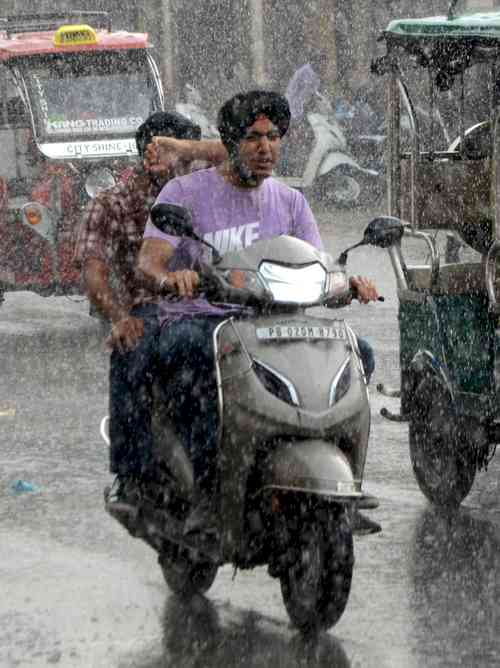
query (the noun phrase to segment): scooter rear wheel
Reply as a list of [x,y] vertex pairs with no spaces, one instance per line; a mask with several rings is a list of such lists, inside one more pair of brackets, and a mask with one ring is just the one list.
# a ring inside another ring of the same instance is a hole
[[338,207],[347,208],[356,206],[360,203],[361,187],[357,179],[341,170],[337,169],[322,176],[319,180],[316,189],[317,198],[326,203],[332,203]]
[[217,575],[218,567],[216,564],[209,562],[197,562],[193,561],[188,552],[177,546],[171,546],[168,552],[160,554],[158,560],[166,582],[172,592],[183,598],[190,598],[196,594],[204,594],[212,585]]
[[333,626],[340,618],[347,604],[350,590],[354,560],[352,532],[345,512],[332,509],[325,510],[318,515],[312,514],[303,518],[290,546],[290,550],[294,555],[294,561],[280,576],[283,600],[292,623],[304,633],[312,631],[325,630]]

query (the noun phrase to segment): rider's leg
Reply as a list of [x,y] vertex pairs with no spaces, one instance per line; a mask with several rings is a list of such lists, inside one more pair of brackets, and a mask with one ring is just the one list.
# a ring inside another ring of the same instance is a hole
[[144,320],[144,335],[134,350],[122,353],[115,349],[111,355],[110,370],[110,470],[121,476],[129,476],[146,477],[151,471],[152,453],[151,417],[152,397],[151,390],[155,366],[158,337],[160,329],[156,306],[152,304],[134,308],[131,314]]
[[178,427],[185,441],[193,467],[195,483],[195,506],[186,526],[194,530],[202,527],[206,522],[214,490],[216,467],[216,453],[218,430],[218,411],[214,353],[212,341],[213,331],[221,320],[214,318],[193,318],[173,322],[163,328],[160,338],[159,349],[160,366],[169,370],[169,376],[176,379],[169,389],[169,395],[175,397]]
[[366,339],[358,337],[358,346],[365,373],[366,378],[368,384],[375,369],[375,357],[373,349]]
[[[359,507],[368,508],[375,508],[379,505],[377,498],[369,494],[365,494],[363,499],[358,506],[356,511],[352,519],[352,526],[353,532],[359,535],[381,532],[381,525],[367,517],[359,511]],[[358,337],[358,346],[367,382],[369,383],[375,368],[375,358],[373,349],[366,339]]]

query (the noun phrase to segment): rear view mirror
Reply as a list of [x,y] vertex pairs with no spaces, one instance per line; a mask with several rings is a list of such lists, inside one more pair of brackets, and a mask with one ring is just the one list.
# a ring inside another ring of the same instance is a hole
[[401,220],[395,217],[389,216],[382,216],[374,219],[369,223],[365,230],[363,237],[363,245],[373,245],[382,248],[387,248],[400,241],[404,233],[404,226]]
[[153,206],[151,210],[151,219],[154,225],[162,232],[175,236],[184,236],[194,239],[199,238],[194,231],[192,224],[190,212],[185,208],[181,206],[168,203],[160,203]]
[[112,188],[116,185],[116,181],[111,171],[107,168],[102,168],[92,171],[87,177],[85,183],[85,189],[89,198],[94,199],[99,192]]

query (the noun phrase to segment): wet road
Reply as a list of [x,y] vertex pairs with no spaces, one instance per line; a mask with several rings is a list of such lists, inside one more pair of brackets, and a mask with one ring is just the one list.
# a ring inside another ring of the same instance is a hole
[[[378,412],[384,404],[397,411],[397,401],[377,396],[373,388],[373,430],[366,471],[365,488],[380,496],[381,506],[372,516],[383,524],[382,534],[356,539],[356,565],[348,608],[334,630],[309,645],[290,628],[281,599],[279,583],[269,578],[265,569],[237,573],[235,579],[231,568],[222,569],[208,595],[184,606],[168,593],[152,550],[131,538],[103,512],[102,489],[109,481],[106,450],[99,437],[98,424],[106,409],[107,356],[102,339],[86,315],[86,305],[63,300],[44,300],[24,295],[9,296],[0,316],[0,447],[0,667],[39,666],[125,668],[196,667],[324,666],[346,668],[493,666],[500,665],[500,569],[498,562],[500,539],[499,459],[493,460],[487,473],[478,474],[473,490],[458,515],[451,520],[437,516],[418,490],[410,469],[406,426],[384,422]],[[384,251],[363,248],[351,254],[351,272],[373,275],[387,301],[366,307],[353,305],[348,316],[350,323],[372,341],[377,353],[378,366],[373,383],[398,384],[397,300],[389,261]],[[369,215],[360,210],[354,214],[320,215],[325,242],[331,252],[356,241]],[[9,485],[18,478],[37,484],[39,492],[13,495]],[[19,336],[29,318],[29,336]]]

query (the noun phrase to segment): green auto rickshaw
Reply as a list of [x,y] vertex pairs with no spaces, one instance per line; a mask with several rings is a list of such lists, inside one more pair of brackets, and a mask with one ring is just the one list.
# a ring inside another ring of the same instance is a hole
[[452,2],[447,16],[391,21],[381,37],[386,52],[372,63],[373,72],[387,79],[387,140],[388,208],[396,233],[388,250],[398,285],[399,309],[401,389],[393,392],[380,387],[381,391],[401,398],[401,413],[382,412],[389,419],[409,422],[410,457],[418,484],[425,496],[438,507],[457,507],[471,490],[476,472],[488,466],[500,437],[500,287],[497,283],[497,266],[500,253],[500,11],[456,16]]

